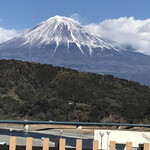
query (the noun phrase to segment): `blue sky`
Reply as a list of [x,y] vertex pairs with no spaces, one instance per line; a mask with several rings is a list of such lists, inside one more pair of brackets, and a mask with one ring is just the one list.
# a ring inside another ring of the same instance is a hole
[[51,17],[56,15],[60,15],[68,17],[76,13],[76,14],[80,15],[80,20],[85,26],[85,24],[94,23],[98,23],[106,19],[110,19],[122,17],[129,17],[133,16],[136,19],[145,19],[150,18],[150,10],[149,8],[150,4],[150,0],[2,0],[0,3],[0,27],[2,27],[6,29],[12,29],[21,30],[32,27],[33,26]]

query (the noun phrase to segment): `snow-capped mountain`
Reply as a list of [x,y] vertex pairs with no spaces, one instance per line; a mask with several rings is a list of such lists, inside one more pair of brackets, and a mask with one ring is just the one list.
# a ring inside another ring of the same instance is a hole
[[68,51],[70,47],[70,43],[74,43],[78,48],[81,52],[83,55],[84,53],[83,49],[82,51],[82,46],[87,46],[89,49],[89,53],[91,56],[92,50],[92,48],[100,47],[103,48],[110,48],[110,45],[109,45],[105,43],[100,39],[90,34],[85,32],[82,26],[77,22],[70,18],[69,18],[57,16],[54,17],[49,19],[43,22],[34,28],[22,35],[21,38],[25,39],[25,41],[23,44],[23,45],[27,45],[26,44],[31,46],[35,45],[36,46],[48,45],[49,44],[56,43],[56,45],[54,53],[56,52],[60,44],[66,44],[67,48]]
[[[109,49],[113,48],[113,46],[105,42],[99,38],[89,33],[85,32],[84,28],[77,22],[70,18],[65,17],[55,16],[41,23],[35,27],[16,38],[7,42],[7,44],[12,46],[16,49],[17,48],[24,47],[28,47],[28,49],[31,49],[35,47],[36,47],[44,49],[48,45],[54,44],[54,48],[51,51],[51,56],[55,55],[56,52],[59,48],[59,46],[64,45],[66,48],[65,52],[70,53],[71,50],[72,52],[72,45],[76,46],[80,53],[86,55],[92,55],[92,49],[94,48],[98,48],[105,49],[103,48]],[[3,45],[7,45],[5,43],[1,45],[0,46],[1,47],[3,47]],[[84,51],[85,47],[86,47],[87,52]]]
[[133,80],[138,81],[145,84],[150,85],[150,57],[132,50],[128,49],[122,49],[116,46],[116,43],[106,40],[101,39],[85,31],[84,27],[74,20],[70,18],[58,16],[55,16],[41,23],[35,27],[15,38],[4,43],[0,44],[0,59],[17,59],[25,61],[30,61],[58,65],[66,67],[70,67],[82,71],[87,71],[106,74],[111,74],[120,77]]

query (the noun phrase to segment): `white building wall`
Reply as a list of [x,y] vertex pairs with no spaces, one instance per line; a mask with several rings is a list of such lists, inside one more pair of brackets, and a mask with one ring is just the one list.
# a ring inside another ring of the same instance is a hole
[[[148,143],[150,143],[150,132],[133,131],[129,131],[115,130],[105,130],[101,129],[103,130],[95,130],[94,133],[94,140],[99,140],[99,149],[101,149],[101,139],[100,132],[103,132],[104,134],[104,136],[102,138],[102,149],[106,149],[105,150],[109,149],[109,144],[108,146],[109,141],[114,141],[118,144],[126,144],[126,142],[132,142],[132,147],[139,147],[139,144]],[[108,137],[107,132],[111,132],[110,133]]]

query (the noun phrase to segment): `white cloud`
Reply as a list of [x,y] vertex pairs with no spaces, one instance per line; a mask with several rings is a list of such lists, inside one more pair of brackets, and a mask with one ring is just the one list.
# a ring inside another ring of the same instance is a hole
[[11,29],[13,30],[7,30],[1,27],[0,28],[0,43],[4,42],[13,38],[19,35],[19,33],[15,30]]
[[77,21],[77,22],[81,22],[81,16],[79,14],[75,13],[71,15],[70,18],[71,18]]
[[86,18],[84,18],[80,15],[76,13],[73,14],[69,17],[76,21],[80,23],[82,25],[88,24],[87,23],[87,22]]
[[126,44],[131,46],[139,51],[140,51],[146,54],[150,55],[150,19],[142,20],[136,20],[132,17],[129,18],[123,17],[116,19],[111,19],[105,20],[102,22],[98,24],[91,24],[84,27],[90,32],[102,38],[104,38],[115,41],[121,45],[126,45]]

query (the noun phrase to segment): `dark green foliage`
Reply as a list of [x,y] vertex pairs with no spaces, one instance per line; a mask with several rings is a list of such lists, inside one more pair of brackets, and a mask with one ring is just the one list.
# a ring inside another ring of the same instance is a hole
[[141,122],[146,123],[150,123],[150,88],[139,84],[134,82],[116,78],[110,75],[101,75],[89,73],[84,73],[78,72],[74,70],[58,67],[54,67],[51,65],[43,65],[36,63],[23,62],[19,61],[11,60],[0,60],[0,119],[21,119],[44,120],[71,121],[82,121],[105,122],[118,122],[139,123]]

